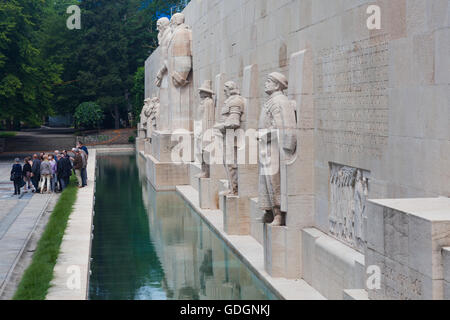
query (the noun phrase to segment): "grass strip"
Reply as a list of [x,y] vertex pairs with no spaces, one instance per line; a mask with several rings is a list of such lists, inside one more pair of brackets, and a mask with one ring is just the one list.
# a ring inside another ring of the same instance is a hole
[[13,137],[17,135],[17,132],[7,132],[9,131],[4,132],[0,131],[0,138],[4,138]]
[[69,185],[61,195],[53,211],[43,234],[39,241],[31,263],[25,272],[14,296],[12,300],[45,300],[51,282],[53,278],[53,271],[59,254],[60,248],[70,214],[73,210],[73,206],[77,198],[77,188],[75,176],[72,176]]

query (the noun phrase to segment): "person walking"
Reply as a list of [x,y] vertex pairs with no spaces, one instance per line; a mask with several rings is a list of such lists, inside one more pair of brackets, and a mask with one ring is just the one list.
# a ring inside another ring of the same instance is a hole
[[42,178],[41,193],[43,193],[45,188],[47,193],[51,193],[51,182],[52,170],[51,165],[49,161],[48,155],[44,155],[44,160],[41,164],[40,172]]
[[34,186],[34,190],[35,192],[39,192],[40,172],[41,162],[38,155],[36,154],[33,155],[32,168],[32,172],[31,176],[32,182]]
[[14,195],[20,195],[20,189],[22,185],[23,178],[22,173],[22,167],[20,163],[20,159],[18,158],[15,159],[15,164],[13,164],[11,172],[11,180],[14,184],[14,191],[15,189]]
[[22,173],[25,184],[25,189],[30,190],[32,190],[31,176],[32,172],[32,167],[30,163],[30,158],[28,157],[27,156],[24,160],[24,164],[23,166]]
[[75,150],[74,149],[75,155],[73,163],[73,167],[75,171],[76,176],[78,181],[78,188],[84,188],[83,183],[81,175],[81,171],[83,168],[83,158],[82,158],[80,149],[77,148]]

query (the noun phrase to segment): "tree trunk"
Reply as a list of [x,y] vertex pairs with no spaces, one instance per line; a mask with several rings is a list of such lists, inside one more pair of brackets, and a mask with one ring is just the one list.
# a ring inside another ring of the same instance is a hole
[[120,128],[120,118],[118,105],[115,105],[114,108],[114,112],[115,128],[116,130]]

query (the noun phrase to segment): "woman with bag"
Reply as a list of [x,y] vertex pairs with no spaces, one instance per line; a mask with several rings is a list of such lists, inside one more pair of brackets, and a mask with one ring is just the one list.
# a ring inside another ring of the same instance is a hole
[[11,172],[11,176],[10,180],[14,183],[14,187],[15,191],[14,195],[20,195],[20,190],[23,179],[22,178],[22,167],[20,163],[20,159],[18,158],[15,159],[15,164],[13,164]]

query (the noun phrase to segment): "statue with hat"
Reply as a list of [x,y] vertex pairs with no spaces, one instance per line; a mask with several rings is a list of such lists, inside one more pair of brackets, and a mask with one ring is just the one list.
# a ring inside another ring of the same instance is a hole
[[233,154],[231,155],[233,158],[232,160],[227,153],[227,131],[231,130],[235,131],[241,127],[242,115],[245,109],[245,99],[240,94],[239,88],[236,83],[232,81],[227,81],[224,86],[224,92],[227,99],[225,101],[221,111],[221,116],[222,122],[215,125],[214,128],[219,130],[222,134],[224,151],[224,165],[226,170],[229,183],[229,194],[234,195],[238,194],[237,158],[238,150],[236,135],[234,133],[233,148]]
[[201,99],[200,104],[197,110],[197,119],[194,126],[194,134],[196,141],[197,155],[202,165],[202,172],[196,178],[210,178],[210,154],[205,149],[207,142],[213,137],[204,137],[210,132],[214,125],[215,115],[215,104],[213,99],[212,82],[211,80],[206,80],[198,90]]
[[281,226],[285,225],[285,213],[281,211],[281,183],[280,166],[286,161],[293,157],[295,153],[297,145],[296,136],[296,128],[297,124],[295,106],[295,102],[289,100],[284,92],[288,87],[288,80],[282,73],[274,72],[269,75],[265,84],[265,91],[269,98],[262,108],[259,121],[259,193],[258,204],[260,209],[266,211],[263,220],[266,224],[272,222],[272,226]]

